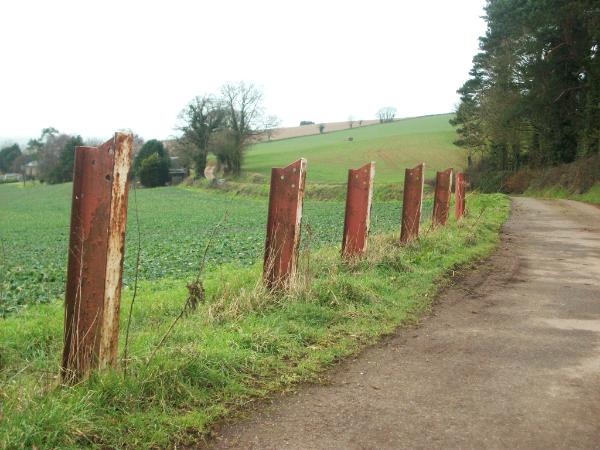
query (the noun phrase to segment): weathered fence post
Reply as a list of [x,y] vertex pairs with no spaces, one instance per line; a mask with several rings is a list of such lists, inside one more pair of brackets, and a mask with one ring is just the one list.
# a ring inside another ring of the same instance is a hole
[[456,174],[455,187],[455,216],[458,221],[464,214],[465,208],[465,178],[464,173],[460,172]]
[[307,161],[303,158],[284,168],[272,168],[271,178],[267,230],[264,258],[263,276],[266,286],[270,289],[283,288],[296,269],[300,239],[301,222]]
[[405,170],[405,176],[402,211],[402,215],[401,236],[400,241],[404,244],[418,237],[422,203],[422,199],[424,183],[424,168],[425,164],[423,162],[414,168]]
[[452,181],[452,176],[453,170],[450,168],[441,172],[437,172],[436,177],[436,181],[433,212],[432,217],[432,223],[434,227],[440,225],[445,225],[447,221],[449,213],[450,205]]
[[375,163],[372,162],[357,169],[350,169],[348,172],[348,180],[345,215],[344,232],[342,244],[342,256],[347,259],[359,256],[366,251],[370,221],[370,214],[372,195],[373,182],[375,171]]
[[128,191],[128,175],[131,163],[132,135],[117,132],[113,138],[98,147],[76,147],[75,154],[67,280],[65,300],[64,345],[61,372],[64,382],[73,382],[86,375],[90,370],[115,365],[117,351],[120,301]]

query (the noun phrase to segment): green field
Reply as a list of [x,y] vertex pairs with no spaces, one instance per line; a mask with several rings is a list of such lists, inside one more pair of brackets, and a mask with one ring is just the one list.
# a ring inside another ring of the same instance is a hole
[[[61,301],[31,305],[0,319],[0,448],[106,449],[196,448],[215,423],[245,408],[251,402],[303,381],[318,381],[322,371],[395,330],[400,325],[414,323],[428,309],[437,292],[460,267],[488,254],[497,245],[499,228],[508,214],[508,199],[501,195],[470,195],[467,200],[470,214],[458,223],[452,219],[447,226],[432,231],[425,228],[419,240],[408,246],[398,246],[398,232],[372,235],[368,252],[363,260],[349,264],[340,261],[338,239],[300,258],[299,277],[289,292],[270,293],[260,285],[261,261],[243,268],[234,263],[211,268],[203,278],[207,296],[195,311],[185,315],[152,359],[158,342],[181,310],[186,298],[186,276],[170,277],[141,282],[133,312],[127,376],[120,369],[99,373],[73,386],[62,386],[58,377],[63,338],[63,306]],[[158,259],[157,275],[186,261],[178,253],[181,238],[189,238],[191,246],[201,220],[196,218],[198,205],[219,205],[216,199],[178,189],[159,189],[139,192],[145,234],[149,234],[143,245],[150,252],[156,242],[165,260]],[[18,220],[10,236],[26,235],[7,252],[24,259],[32,251],[38,256],[27,260],[41,264],[56,257],[64,264],[66,219],[44,214],[55,208],[64,211],[68,186],[34,188],[28,195],[39,199],[23,209],[12,206],[11,220]],[[243,247],[245,238],[256,236],[262,246],[262,223],[258,232],[239,224],[230,252]],[[128,311],[132,300],[132,288],[123,290],[120,345],[122,355]],[[254,215],[261,217],[264,207],[243,199],[230,202],[243,211],[254,208]],[[170,232],[177,235],[172,241],[173,250],[160,246]],[[152,215],[173,215],[163,225],[149,219]],[[325,214],[336,215],[329,203],[319,205]],[[208,214],[213,224],[220,215],[221,208]],[[6,230],[5,206],[2,202],[2,228]],[[186,220],[196,220],[197,227],[186,228]],[[25,291],[36,283],[22,284]],[[42,208],[35,215],[29,208]],[[178,208],[168,208],[169,203],[176,203]],[[194,215],[179,210],[192,209]]]
[[[387,196],[374,196],[368,253],[360,261],[342,262],[339,255],[344,216],[344,201],[304,200],[303,232],[298,273],[287,291],[268,292],[260,281],[268,199],[182,186],[131,191],[128,213],[118,368],[98,373],[74,386],[62,386],[58,374],[63,341],[63,301],[66,270],[71,184],[55,185],[0,185],[0,448],[97,448],[195,448],[216,422],[238,412],[251,402],[300,382],[318,380],[322,371],[405,324],[413,323],[429,308],[436,292],[457,269],[490,253],[498,242],[498,230],[508,214],[508,199],[501,195],[468,195],[468,214],[460,223],[451,218],[447,226],[431,230],[431,199],[425,200],[420,239],[406,246],[399,246],[401,201],[380,201]],[[353,130],[354,142],[343,141],[344,132],[263,144],[248,151],[247,171],[268,174],[271,166],[283,165],[301,155],[309,158],[309,179],[327,185],[344,182],[347,167],[373,159],[379,162],[378,181],[397,182],[402,178],[403,168],[424,160],[430,168],[458,167],[464,154],[453,148],[446,115]],[[201,280],[206,291],[196,310],[184,314],[162,346],[156,347],[186,302],[187,285],[196,272],[211,229],[220,222],[227,211],[227,221],[221,225],[208,253],[208,264]],[[121,358],[130,309],[138,241],[141,247],[139,290],[132,312],[127,374]],[[400,188],[385,184],[379,190]],[[368,154],[378,150],[381,160]]]
[[[136,196],[131,192],[128,217],[124,283],[129,284],[134,276],[137,242],[136,197],[141,239],[141,261],[139,272],[142,279],[179,278],[190,275],[195,271],[209,231],[228,211],[228,219],[222,226],[208,254],[209,266],[231,263],[248,266],[261,257],[264,245],[267,210],[267,198],[242,198],[199,189],[190,190],[179,187],[168,187],[156,189],[138,189]],[[0,266],[0,316],[22,304],[48,301],[62,296],[64,290],[67,253],[71,184],[49,186],[39,185],[24,188],[21,184],[0,185],[0,236],[3,246],[2,259]],[[310,229],[310,237],[303,240],[314,248],[341,243],[344,217],[344,203],[339,201],[323,202],[306,200],[304,207],[304,232]],[[373,205],[372,230],[376,233],[398,229],[402,206],[399,202],[377,202]],[[430,220],[431,202],[427,201],[424,207],[423,220]]]
[[435,171],[449,168],[462,169],[466,164],[466,153],[452,143],[456,138],[456,131],[447,123],[452,116],[448,114],[399,120],[392,123],[368,126],[311,136],[261,143],[248,149],[243,170],[270,176],[270,168],[284,166],[301,157],[308,159],[307,182],[329,184],[346,182],[348,168],[355,168],[371,161],[376,161],[376,183],[391,183],[403,180],[405,168],[412,167],[421,162],[425,162],[427,177],[434,178]]

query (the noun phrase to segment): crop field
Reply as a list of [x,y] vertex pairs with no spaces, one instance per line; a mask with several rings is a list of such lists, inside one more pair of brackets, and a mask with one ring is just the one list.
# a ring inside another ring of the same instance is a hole
[[[228,217],[215,236],[207,256],[208,268],[225,263],[233,263],[245,266],[251,265],[262,257],[267,213],[267,199],[241,198],[208,191],[169,187],[149,190],[141,189],[130,193],[128,217],[124,284],[130,284],[134,276],[138,242],[137,217],[139,222],[141,253],[139,275],[142,280],[165,278],[177,279],[189,276],[196,271],[211,229],[222,220],[226,211]],[[0,316],[23,304],[48,301],[62,296],[65,284],[71,187],[71,183],[53,186],[35,185],[28,187],[17,184],[0,186],[0,237],[2,241],[0,268]],[[303,244],[315,248],[341,242],[344,216],[344,202],[323,202],[306,200],[304,205]],[[374,234],[399,229],[401,206],[400,202],[374,202],[372,216],[372,229]],[[431,204],[428,200],[424,207],[423,220],[430,220]]]
[[[398,244],[402,205],[399,199],[403,170],[425,159],[430,170],[458,164],[463,155],[449,144],[451,136],[418,130],[443,129],[447,117],[424,118],[409,132],[400,122],[361,129],[366,142],[349,151],[337,149],[336,138],[345,132],[275,142],[249,150],[247,171],[268,174],[271,166],[284,165],[303,155],[309,159],[308,182],[315,181],[306,191],[336,188],[336,197],[305,197],[298,273],[286,291],[269,291],[261,281],[268,200],[264,183],[242,183],[259,189],[232,191],[183,186],[130,190],[119,333],[119,356],[114,370],[102,371],[68,388],[60,383],[60,364],[64,341],[64,297],[72,185],[16,184],[0,185],[0,418],[0,448],[151,448],[194,447],[220,421],[243,409],[248,403],[304,381],[318,380],[322,371],[401,326],[415,322],[429,308],[437,290],[455,270],[490,253],[498,242],[498,230],[508,214],[508,200],[500,195],[469,195],[467,214],[460,222],[451,217],[446,227],[430,228],[432,199],[424,199],[420,238],[406,245]],[[368,252],[358,261],[343,261],[340,256],[344,217],[343,185],[347,168],[376,159],[381,195],[374,195]],[[391,144],[401,133],[400,142],[416,142],[409,159],[379,160],[366,150],[383,135]],[[206,269],[201,278],[203,294],[194,308],[188,309],[188,289],[209,241]],[[297,147],[304,140],[329,140],[329,148]],[[290,152],[266,153],[277,146],[290,148]],[[438,140],[439,146],[431,150],[429,143]],[[137,289],[132,289],[137,274],[140,281]],[[256,164],[263,151],[262,169]],[[135,267],[140,246],[139,272]]]
[[436,171],[448,168],[463,169],[466,164],[466,153],[452,143],[456,136],[456,132],[447,121],[453,116],[448,114],[400,120],[392,123],[361,127],[319,135],[302,137],[257,144],[248,150],[244,169],[249,172],[259,173],[269,177],[271,167],[284,166],[301,157],[308,158],[307,183],[345,183],[347,175],[347,169],[360,166],[370,161],[376,161],[376,170],[375,183],[392,183],[402,181],[405,168],[412,167],[421,162],[426,162],[426,176],[433,179]]
[[[322,371],[403,325],[414,323],[430,306],[438,289],[446,284],[450,273],[488,254],[498,243],[498,230],[508,214],[509,199],[500,195],[471,195],[467,201],[471,212],[459,223],[452,218],[447,226],[433,230],[425,229],[418,242],[407,246],[398,245],[398,232],[373,235],[365,258],[353,266],[340,262],[339,247],[333,243],[300,258],[300,283],[289,293],[269,293],[259,285],[261,262],[243,268],[228,264],[208,271],[203,278],[207,296],[195,311],[183,316],[163,346],[160,342],[182,310],[186,297],[186,279],[163,278],[139,283],[138,300],[132,306],[132,289],[124,289],[121,308],[118,370],[102,372],[72,387],[61,386],[58,374],[63,343],[63,306],[60,301],[33,305],[0,318],[0,448],[194,448],[217,422],[242,410],[249,403],[302,382],[322,380]],[[196,208],[219,205],[218,198],[178,189],[157,189],[139,192],[140,219],[147,235],[141,244],[148,252],[157,240],[161,249],[145,262],[146,276],[158,276],[187,262],[181,247],[197,245],[203,238],[194,237],[180,246],[184,231],[218,222],[223,209],[207,212],[201,219]],[[34,262],[27,254],[35,249],[39,265],[64,265],[66,219],[49,214],[45,201],[66,212],[68,186],[32,189],[26,208],[8,205],[12,220],[21,220],[21,233],[30,235],[32,244],[25,237],[7,248],[14,261]],[[238,243],[245,229],[240,219],[265,212],[265,205],[237,199],[227,202],[240,208],[222,234]],[[334,228],[318,210],[325,210],[335,218],[340,206],[324,203],[310,207],[315,229]],[[376,227],[395,227],[396,205],[377,205],[386,211],[385,220],[379,219]],[[122,369],[129,307],[132,311],[127,374]],[[260,250],[264,229],[247,228],[248,236],[254,236]],[[131,279],[131,251],[136,234],[128,236],[128,275]],[[5,206],[2,202],[2,231],[6,237]],[[238,244],[227,252],[233,261],[237,257]],[[18,225],[11,230],[12,237],[20,235]],[[150,221],[151,213],[160,214],[160,220]],[[24,282],[24,291],[38,281]],[[173,235],[168,247],[161,242]],[[197,260],[197,251],[188,254]]]

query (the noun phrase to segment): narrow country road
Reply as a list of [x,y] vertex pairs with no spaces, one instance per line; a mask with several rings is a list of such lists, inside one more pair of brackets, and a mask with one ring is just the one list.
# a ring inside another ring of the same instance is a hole
[[223,427],[209,444],[212,448],[277,449],[498,448],[600,448],[600,210],[588,205],[567,201],[543,201],[517,197],[513,202],[513,214],[505,227],[501,247],[489,260],[441,295],[432,315],[417,328],[406,329],[331,371],[328,384],[299,387],[297,394],[281,396],[250,414],[248,419]]

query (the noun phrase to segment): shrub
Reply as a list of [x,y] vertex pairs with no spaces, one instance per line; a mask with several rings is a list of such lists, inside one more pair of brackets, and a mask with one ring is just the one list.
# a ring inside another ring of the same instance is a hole
[[167,152],[162,142],[154,139],[148,141],[143,145],[138,153],[135,158],[133,166],[133,170],[136,175],[140,176],[139,171],[140,170],[142,161],[143,161],[153,154],[158,154],[158,158],[167,158],[168,156]]
[[158,153],[154,153],[141,161],[139,170],[138,172],[139,178],[143,186],[148,187],[164,186],[169,181],[169,160],[165,157],[160,157]]

